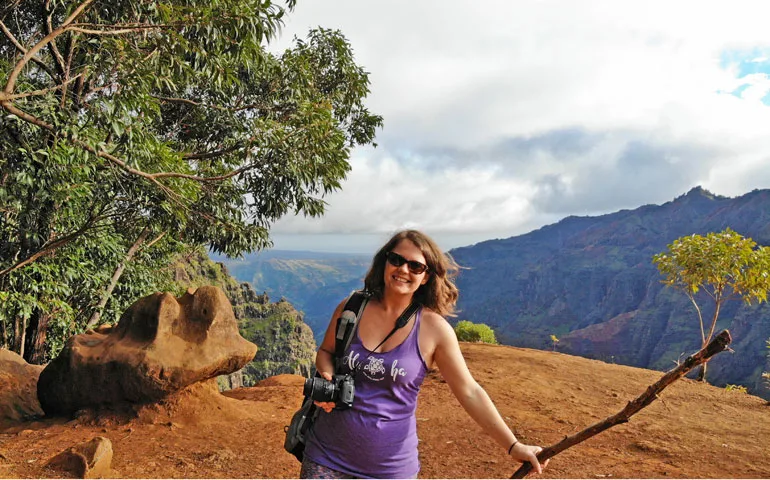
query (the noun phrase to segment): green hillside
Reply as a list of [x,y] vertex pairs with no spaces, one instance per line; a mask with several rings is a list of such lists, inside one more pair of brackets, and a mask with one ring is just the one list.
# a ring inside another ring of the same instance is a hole
[[224,264],[212,262],[201,249],[186,256],[175,264],[175,281],[179,289],[178,294],[191,287],[196,288],[202,285],[216,285],[224,290],[233,307],[241,335],[258,346],[258,351],[253,361],[236,374],[227,379],[220,379],[220,385],[227,388],[243,385],[249,386],[267,377],[285,373],[309,376],[313,365],[316,346],[310,327],[303,322],[301,314],[288,302],[283,299],[277,302],[271,302],[267,294],[258,295],[248,283],[240,283],[230,275]]
[[284,298],[303,312],[305,323],[312,328],[317,342],[319,342],[328,323],[334,307],[352,291],[363,287],[363,279],[371,261],[370,256],[304,252],[272,251],[253,254],[242,259],[230,259],[217,257],[239,281],[250,282],[256,291],[262,291],[274,298]]

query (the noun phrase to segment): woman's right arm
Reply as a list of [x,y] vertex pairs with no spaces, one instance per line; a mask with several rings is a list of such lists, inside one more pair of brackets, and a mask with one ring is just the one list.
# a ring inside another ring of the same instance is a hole
[[[334,361],[333,356],[335,351],[336,341],[335,343],[337,321],[343,311],[346,300],[343,300],[337,307],[332,316],[321,344],[316,354],[315,366],[318,372],[326,381],[331,381],[334,373]],[[317,402],[315,403],[329,413],[334,406],[334,402]]]

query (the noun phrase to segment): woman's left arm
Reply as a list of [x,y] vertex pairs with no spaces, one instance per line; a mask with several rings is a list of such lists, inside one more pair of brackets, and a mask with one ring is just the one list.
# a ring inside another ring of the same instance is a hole
[[435,342],[434,360],[442,375],[454,395],[469,415],[500,445],[514,458],[521,462],[527,461],[531,463],[537,473],[541,473],[547,462],[541,467],[536,456],[543,449],[538,446],[527,445],[520,443],[505,422],[486,392],[476,381],[471,374],[462,355],[456,335],[450,324],[443,319],[432,322],[432,331]]

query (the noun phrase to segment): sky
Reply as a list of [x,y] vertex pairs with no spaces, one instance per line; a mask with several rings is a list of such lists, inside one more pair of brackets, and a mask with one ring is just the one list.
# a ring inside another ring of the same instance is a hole
[[767,23],[770,3],[760,0],[748,2],[675,1],[427,1],[300,0],[288,16],[280,38],[270,49],[281,50],[316,26],[341,30],[353,47],[356,61],[370,73],[371,93],[365,102],[372,112],[384,116],[384,127],[377,132],[377,147],[356,148],[350,157],[351,170],[339,191],[327,196],[326,214],[318,220],[293,215],[282,218],[270,229],[275,249],[372,253],[398,230],[417,227],[430,235],[445,249],[523,234],[571,215],[596,215],[670,201],[697,186],[730,198],[770,186],[770,30]]

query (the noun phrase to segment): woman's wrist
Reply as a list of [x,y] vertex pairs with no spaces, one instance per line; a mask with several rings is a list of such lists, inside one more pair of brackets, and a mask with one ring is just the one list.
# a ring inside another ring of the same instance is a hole
[[519,442],[518,440],[514,440],[513,442],[508,449],[507,454],[510,455],[513,449]]

